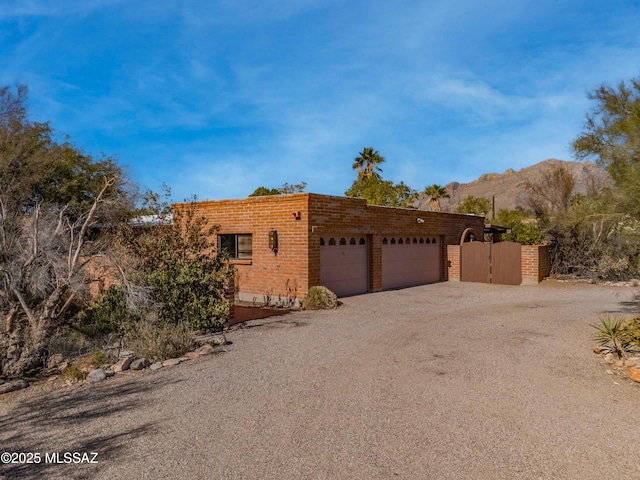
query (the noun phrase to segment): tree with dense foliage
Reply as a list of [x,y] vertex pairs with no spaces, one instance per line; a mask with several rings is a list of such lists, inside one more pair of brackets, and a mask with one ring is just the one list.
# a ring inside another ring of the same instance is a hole
[[280,190],[275,188],[270,189],[263,186],[260,186],[249,195],[250,197],[255,196],[264,196],[277,195],[281,194]]
[[[224,296],[228,280],[234,274],[233,267],[227,264],[225,254],[214,250],[213,240],[218,230],[218,226],[209,224],[202,215],[197,214],[194,200],[172,206],[167,202],[158,202],[158,196],[150,195],[151,201],[144,206],[153,214],[153,224],[145,227],[130,223],[118,229],[118,236],[121,249],[118,256],[131,259],[127,269],[134,288],[140,285],[149,287],[149,299],[144,300],[162,321],[176,325],[184,321],[194,329],[220,328],[226,321],[230,310],[230,300]],[[167,189],[165,194],[168,199],[170,194]]]
[[450,196],[446,189],[440,185],[434,183],[432,186],[426,187],[424,191],[425,195],[429,198],[429,211],[441,212],[440,198],[449,198]]
[[415,191],[402,182],[395,184],[391,181],[385,180],[377,176],[367,177],[363,176],[353,182],[352,186],[345,192],[345,196],[362,198],[366,199],[369,204],[396,207],[412,208],[417,195]]
[[298,184],[293,184],[291,185],[286,182],[279,189],[273,188],[270,189],[263,186],[258,187],[254,192],[248,196],[264,196],[285,194],[300,193],[304,192],[307,184],[303,181]]
[[15,94],[7,87],[0,89],[0,319],[4,320],[0,340],[0,371],[6,374],[22,374],[42,366],[46,355],[48,341],[54,330],[68,320],[68,314],[78,300],[86,294],[92,259],[101,256],[107,247],[105,239],[92,237],[91,227],[101,222],[118,220],[133,207],[133,198],[126,177],[113,159],[105,158],[98,160],[84,154],[68,141],[62,142],[55,141],[50,124],[29,121],[26,114],[27,87],[18,86]]
[[378,153],[371,148],[364,148],[359,157],[356,158],[353,167],[357,173],[357,177],[351,186],[345,193],[346,196],[362,198],[366,199],[368,204],[395,207],[414,208],[414,203],[417,196],[417,192],[407,185],[402,182],[395,184],[391,181],[385,180],[374,170],[382,171],[377,165],[385,161]]
[[594,158],[599,166],[606,168],[613,178],[622,194],[618,199],[622,211],[640,217],[640,78],[635,78],[628,83],[622,82],[615,88],[603,84],[587,96],[596,103],[591,113],[587,115],[582,133],[572,144],[577,159]]
[[459,204],[456,210],[459,213],[463,213],[472,214],[480,216],[486,216],[489,211],[491,207],[491,203],[489,199],[483,198],[479,198],[469,195]]
[[355,158],[352,168],[357,171],[358,179],[365,178],[381,178],[378,172],[382,172],[382,169],[378,165],[386,161],[379,153],[379,152],[369,147],[365,147],[362,152],[360,152],[358,157]]

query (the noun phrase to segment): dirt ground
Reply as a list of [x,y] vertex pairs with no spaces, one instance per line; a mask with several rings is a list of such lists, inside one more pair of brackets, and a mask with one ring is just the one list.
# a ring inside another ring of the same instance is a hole
[[543,479],[640,478],[638,405],[640,385],[610,373],[591,349],[592,324],[603,314],[631,314],[637,311],[636,288],[547,282],[540,285],[517,287],[449,282],[341,299],[344,303],[337,311],[297,312],[250,322],[227,335],[233,342],[225,352],[156,371],[125,372],[103,382],[73,387],[29,389],[0,397],[0,452],[40,452],[41,463],[0,465],[0,478],[195,479],[349,479],[378,478],[435,479]]

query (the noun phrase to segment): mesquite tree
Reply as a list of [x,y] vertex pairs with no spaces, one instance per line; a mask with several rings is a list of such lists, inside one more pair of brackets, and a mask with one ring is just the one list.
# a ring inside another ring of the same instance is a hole
[[93,233],[91,227],[99,222],[116,221],[132,209],[132,195],[125,178],[114,160],[107,158],[96,160],[84,154],[68,141],[57,141],[49,124],[28,121],[25,107],[27,88],[19,85],[15,94],[7,87],[0,89],[0,323],[0,374],[23,374],[42,366],[46,356],[48,341],[55,329],[68,320],[69,311],[86,292],[95,258],[103,255],[108,248],[107,239]]

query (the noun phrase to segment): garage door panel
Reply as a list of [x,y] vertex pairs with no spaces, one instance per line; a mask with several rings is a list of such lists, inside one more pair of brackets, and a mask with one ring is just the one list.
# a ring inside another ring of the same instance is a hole
[[383,289],[395,288],[436,282],[440,281],[441,273],[441,252],[439,243],[383,244],[382,253],[382,285]]
[[321,245],[320,250],[320,276],[321,284],[327,287],[338,296],[345,296],[366,293],[368,290],[368,258],[367,254],[368,250],[366,244],[347,245],[329,245],[327,241],[325,245]]

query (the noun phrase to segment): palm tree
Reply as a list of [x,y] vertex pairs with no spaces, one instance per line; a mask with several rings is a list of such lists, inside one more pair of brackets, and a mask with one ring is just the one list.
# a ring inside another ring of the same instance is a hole
[[352,168],[357,171],[359,180],[361,178],[370,178],[374,177],[381,178],[377,171],[382,172],[382,169],[377,165],[384,162],[385,160],[379,153],[372,148],[367,147],[361,152],[359,152],[359,157],[356,157]]
[[432,186],[425,188],[424,192],[427,197],[429,197],[429,210],[438,212],[441,211],[440,198],[448,198],[450,197],[449,193],[445,189],[445,188],[437,184],[433,184]]

